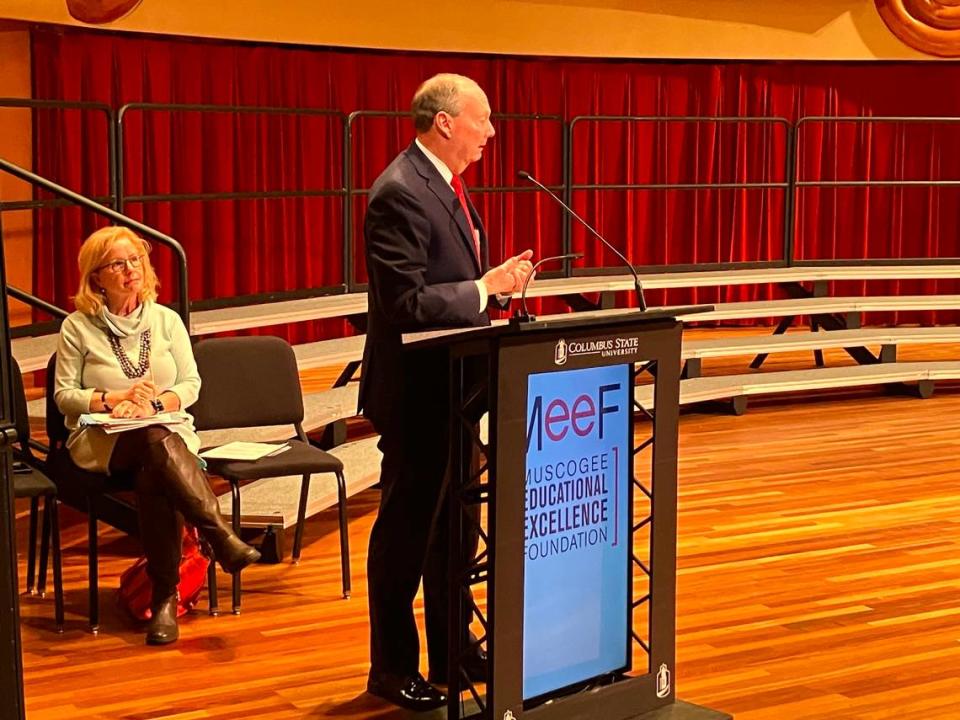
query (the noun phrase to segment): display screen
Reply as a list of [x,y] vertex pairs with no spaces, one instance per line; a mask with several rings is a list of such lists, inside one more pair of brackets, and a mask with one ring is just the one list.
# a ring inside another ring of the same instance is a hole
[[629,593],[631,418],[631,365],[621,365],[530,374],[528,384],[526,423],[527,430],[523,639],[523,698],[527,701],[628,666]]

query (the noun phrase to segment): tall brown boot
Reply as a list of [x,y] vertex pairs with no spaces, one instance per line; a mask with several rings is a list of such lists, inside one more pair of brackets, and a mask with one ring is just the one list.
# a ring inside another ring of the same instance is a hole
[[260,552],[243,542],[223,519],[219,511],[219,505],[197,460],[178,435],[171,433],[158,442],[150,444],[151,458],[146,466],[159,475],[163,475],[161,482],[174,507],[181,513],[186,521],[196,527],[200,535],[212,548],[215,558],[226,572],[235,573],[260,559]]
[[[146,628],[146,643],[150,645],[164,645],[176,641],[179,636],[177,621],[177,590],[182,548],[182,520],[166,496],[140,491],[138,495],[138,510],[141,540],[147,562],[147,573],[152,583],[151,617]],[[138,483],[138,491],[150,487],[145,483]]]

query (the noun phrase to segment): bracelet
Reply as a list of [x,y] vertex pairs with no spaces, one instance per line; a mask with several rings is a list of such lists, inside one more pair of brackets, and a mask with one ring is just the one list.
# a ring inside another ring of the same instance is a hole
[[110,412],[113,408],[108,405],[106,399],[107,391],[101,391],[101,401],[104,410]]
[[161,400],[159,398],[151,400],[151,405],[157,415],[158,414],[163,413],[165,410],[164,406]]

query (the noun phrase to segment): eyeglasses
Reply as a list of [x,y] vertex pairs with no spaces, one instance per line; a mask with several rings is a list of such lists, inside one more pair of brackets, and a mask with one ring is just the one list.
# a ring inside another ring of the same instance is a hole
[[105,270],[113,274],[120,274],[125,272],[126,268],[134,269],[140,269],[144,260],[144,255],[141,254],[127,258],[115,260],[98,267],[95,271]]

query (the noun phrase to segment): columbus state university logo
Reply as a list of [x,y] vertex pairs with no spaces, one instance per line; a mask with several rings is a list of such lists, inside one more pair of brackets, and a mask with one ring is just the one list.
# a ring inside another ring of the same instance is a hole
[[562,338],[558,340],[555,349],[555,355],[554,360],[555,364],[559,366],[565,364],[567,360],[567,342]]

